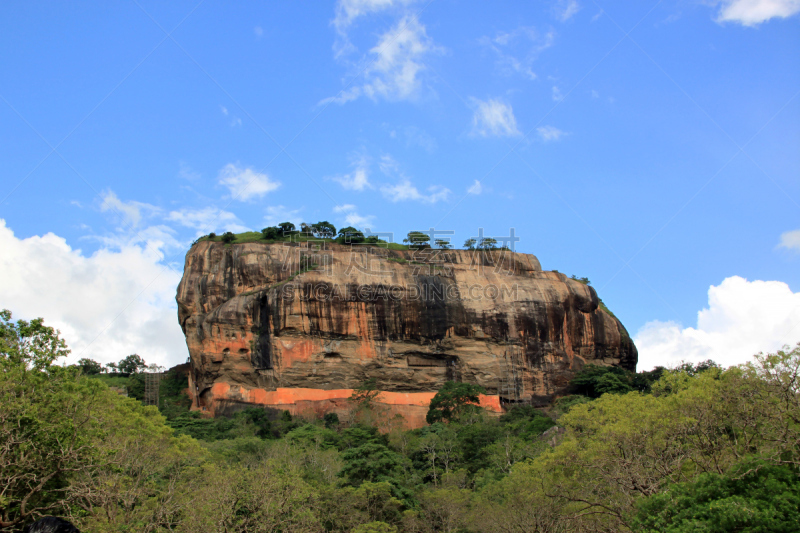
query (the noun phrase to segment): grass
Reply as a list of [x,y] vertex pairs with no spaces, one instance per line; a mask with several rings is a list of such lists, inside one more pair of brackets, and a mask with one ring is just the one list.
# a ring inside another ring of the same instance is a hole
[[[299,233],[276,239],[264,239],[261,232],[252,231],[235,234],[235,240],[229,244],[259,243],[272,244],[270,243],[292,242],[314,242],[337,243],[336,239],[326,238],[319,238]],[[379,243],[374,244],[374,246],[387,248],[390,250],[408,250],[408,246],[398,243],[388,243],[380,239]],[[223,242],[222,235],[217,235],[212,238],[207,235],[197,239],[195,243],[204,241],[219,242]]]

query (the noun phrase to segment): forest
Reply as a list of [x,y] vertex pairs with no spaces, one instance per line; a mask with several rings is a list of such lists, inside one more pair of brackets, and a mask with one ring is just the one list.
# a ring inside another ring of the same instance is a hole
[[723,369],[712,362],[634,373],[611,367],[586,366],[570,383],[571,394],[542,409],[518,404],[500,416],[489,415],[474,404],[480,387],[450,382],[432,399],[426,427],[408,431],[400,418],[385,415],[374,383],[366,382],[354,392],[349,416],[294,416],[250,407],[228,418],[207,419],[189,411],[185,377],[177,370],[167,373],[161,383],[159,407],[142,405],[144,360],[123,359],[124,372],[104,373],[88,364],[66,366],[59,361],[70,352],[58,332],[39,319],[14,321],[9,310],[0,312],[0,531],[16,532],[42,515],[62,516],[87,532],[237,532],[445,533],[678,532],[791,532],[800,524],[800,344],[771,353],[755,355],[750,363]]

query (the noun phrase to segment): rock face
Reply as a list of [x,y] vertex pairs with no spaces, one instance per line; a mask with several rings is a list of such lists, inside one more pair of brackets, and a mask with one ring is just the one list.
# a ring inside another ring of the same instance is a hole
[[422,425],[430,398],[448,380],[476,383],[487,389],[481,404],[496,412],[513,402],[545,403],[563,392],[571,377],[587,363],[635,368],[638,353],[627,331],[617,319],[600,308],[594,289],[557,272],[544,272],[535,256],[504,251],[429,250],[397,251],[375,246],[310,243],[254,243],[230,245],[205,241],[195,244],[188,253],[177,295],[179,320],[190,352],[193,407],[216,414],[254,404],[299,413],[312,409],[318,415],[329,411],[346,412],[352,388],[373,377],[382,393],[378,401],[405,417],[411,427]]

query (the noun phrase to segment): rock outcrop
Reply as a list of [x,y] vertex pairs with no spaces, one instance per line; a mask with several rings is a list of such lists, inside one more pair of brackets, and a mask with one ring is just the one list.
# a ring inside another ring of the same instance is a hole
[[383,392],[378,400],[406,418],[410,426],[422,425],[429,401],[447,379],[478,384],[487,389],[481,403],[495,412],[514,402],[545,403],[563,392],[572,376],[586,364],[616,365],[635,370],[637,351],[623,324],[600,307],[594,289],[559,273],[543,271],[535,256],[504,251],[430,250],[398,251],[376,246],[299,243],[253,243],[230,245],[202,240],[189,250],[177,295],[179,318],[190,351],[193,407],[217,414],[253,404],[299,413],[310,409],[318,413],[346,410],[351,390],[372,377]]

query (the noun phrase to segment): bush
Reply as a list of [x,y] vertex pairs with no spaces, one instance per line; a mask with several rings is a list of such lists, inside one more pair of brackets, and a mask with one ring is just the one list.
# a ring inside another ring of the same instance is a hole
[[232,243],[236,240],[236,235],[229,231],[222,235],[222,241],[227,244]]

